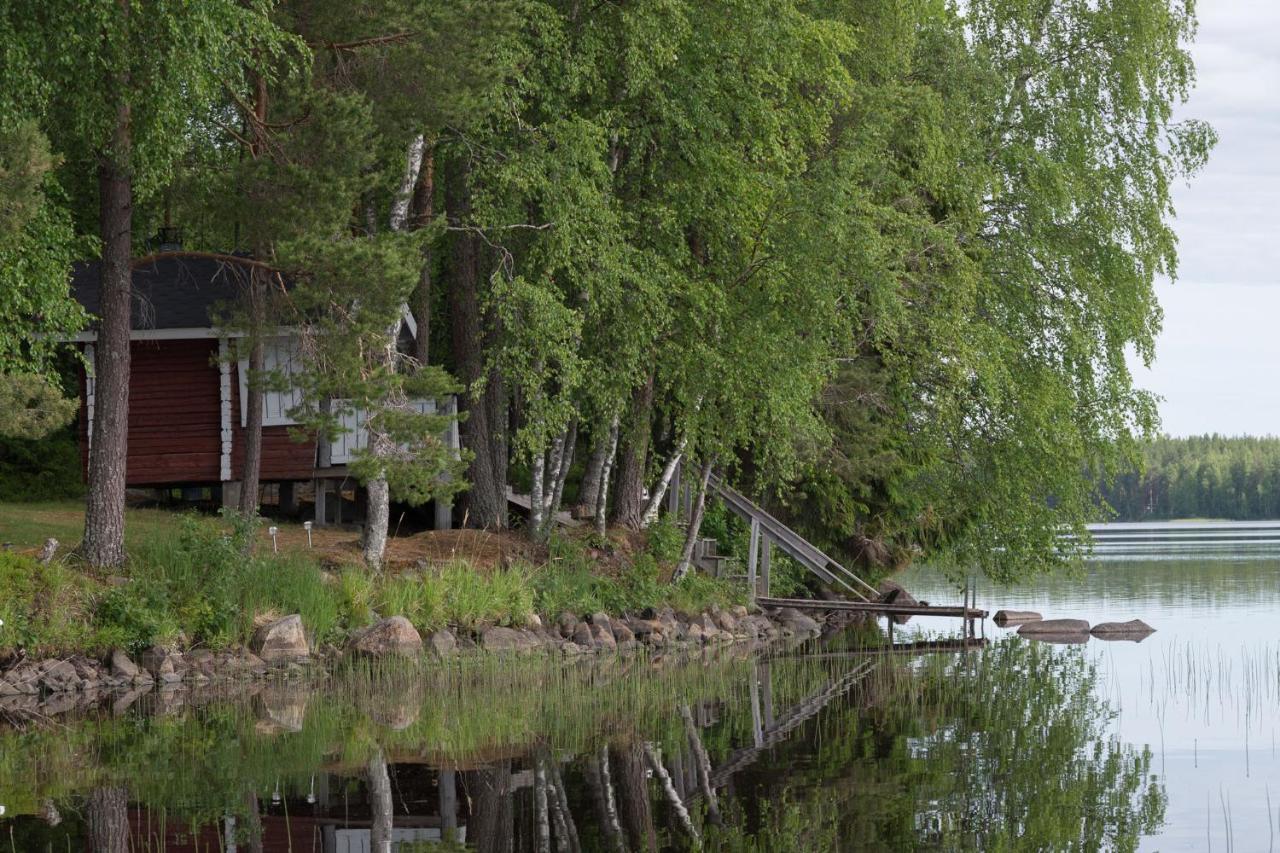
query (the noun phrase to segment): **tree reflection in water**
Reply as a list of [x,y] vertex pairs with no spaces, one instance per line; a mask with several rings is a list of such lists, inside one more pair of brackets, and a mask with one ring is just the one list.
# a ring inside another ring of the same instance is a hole
[[160,703],[116,718],[104,713],[54,728],[28,718],[0,734],[0,798],[8,807],[0,831],[15,850],[244,851],[286,849],[341,853],[473,849],[481,851],[576,851],[911,849],[968,850],[1131,850],[1163,821],[1164,796],[1147,751],[1115,742],[1106,735],[1114,710],[1098,696],[1097,672],[1080,651],[1012,640],[977,653],[911,658],[861,654],[653,662],[639,660],[589,668],[540,663],[507,672],[458,670],[452,675],[363,673],[322,692],[270,688],[250,700],[222,700],[177,709]]

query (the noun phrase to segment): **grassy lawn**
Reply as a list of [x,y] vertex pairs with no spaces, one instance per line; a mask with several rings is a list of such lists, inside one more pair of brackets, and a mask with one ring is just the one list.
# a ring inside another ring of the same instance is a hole
[[[60,542],[60,554],[76,547],[83,535],[85,505],[82,500],[47,503],[0,503],[0,544],[8,544],[19,550],[38,548],[51,536]],[[126,512],[126,542],[128,546],[135,546],[150,538],[154,538],[171,532],[175,522],[175,514],[169,511],[154,509],[131,509]]]

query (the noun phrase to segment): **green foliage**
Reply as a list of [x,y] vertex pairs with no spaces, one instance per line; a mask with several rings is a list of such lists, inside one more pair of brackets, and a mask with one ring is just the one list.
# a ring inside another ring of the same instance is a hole
[[61,500],[80,497],[84,490],[81,455],[77,433],[72,428],[54,432],[43,439],[15,438],[0,438],[0,502],[28,502]]
[[1142,446],[1142,465],[1100,484],[1102,498],[1115,512],[1117,521],[1128,521],[1197,518],[1252,520],[1280,518],[1280,439],[1269,437],[1234,437],[1204,435],[1183,438],[1159,437]]
[[96,584],[58,561],[43,566],[32,558],[4,550],[0,551],[0,651],[28,648],[38,654],[47,651],[92,647],[98,641],[86,619],[86,603]]

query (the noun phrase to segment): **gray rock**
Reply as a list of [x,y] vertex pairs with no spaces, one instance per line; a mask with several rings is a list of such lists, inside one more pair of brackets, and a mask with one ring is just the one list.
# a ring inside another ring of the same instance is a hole
[[1050,620],[1040,620],[1023,624],[1018,630],[1019,635],[1031,636],[1056,634],[1060,635],[1083,634],[1087,635],[1090,629],[1088,621],[1077,619],[1052,619]]
[[617,643],[607,621],[602,624],[594,622],[591,626],[592,642],[593,646],[602,651],[616,651],[617,647]]
[[820,625],[816,620],[793,608],[784,608],[778,615],[778,619],[784,627],[789,629],[796,635],[801,635],[820,632]]
[[131,680],[137,677],[141,670],[122,649],[117,648],[112,650],[109,659],[110,672],[113,677]]
[[581,622],[575,625],[572,635],[568,639],[580,646],[587,648],[591,648],[594,644],[594,636],[591,623]]
[[44,690],[51,693],[79,690],[83,681],[70,661],[46,661],[41,664],[42,671],[39,680],[39,686]]
[[181,679],[182,674],[180,670],[186,668],[181,666],[183,659],[177,652],[170,648],[157,645],[145,650],[139,657],[139,665],[155,680],[161,682],[173,682]]
[[1007,625],[1019,625],[1031,622],[1042,621],[1042,614],[1032,611],[1002,610],[996,612],[993,619],[996,625],[1003,627]]
[[443,658],[453,655],[457,650],[457,640],[453,633],[446,629],[442,629],[435,632],[431,635],[428,641],[431,651],[436,657]]
[[634,645],[636,641],[634,633],[628,625],[620,621],[614,621],[612,624],[612,630],[615,641],[620,648],[628,648]]
[[300,615],[292,614],[264,625],[255,632],[250,648],[261,660],[269,664],[309,659],[310,651]]
[[579,620],[576,616],[568,611],[563,611],[556,617],[555,626],[561,637],[568,639],[572,638]]
[[1092,628],[1091,635],[1103,640],[1124,640],[1139,642],[1154,633],[1156,629],[1139,619],[1135,619],[1127,622],[1117,623],[1119,622],[1100,623]]
[[484,631],[481,637],[481,644],[484,649],[491,652],[526,651],[536,646],[536,642],[532,641],[530,637],[519,631],[504,627],[490,627]]
[[354,653],[368,657],[379,658],[395,655],[407,657],[417,657],[423,652],[423,642],[420,635],[409,620],[402,616],[394,616],[382,620],[355,635],[351,642],[351,649]]
[[737,618],[728,611],[720,611],[715,614],[715,621],[718,627],[723,631],[733,633],[737,626]]

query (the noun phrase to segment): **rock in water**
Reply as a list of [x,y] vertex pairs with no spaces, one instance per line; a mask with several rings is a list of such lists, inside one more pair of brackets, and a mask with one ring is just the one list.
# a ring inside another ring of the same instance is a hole
[[1093,636],[1103,640],[1123,640],[1139,642],[1154,633],[1155,629],[1141,620],[1136,619],[1126,622],[1119,622],[1101,623],[1093,627],[1091,632]]
[[904,587],[892,580],[883,580],[876,590],[880,593],[879,600],[883,603],[890,603],[902,605],[917,605],[917,601]]
[[271,663],[305,660],[309,657],[309,648],[300,615],[292,614],[264,625],[257,630],[250,645],[253,652],[264,662]]
[[358,634],[351,643],[351,648],[355,653],[376,658],[396,655],[415,657],[423,652],[423,643],[421,637],[408,619],[402,616],[394,616],[381,620]]
[[994,615],[993,620],[997,626],[1003,627],[1007,625],[1019,625],[1031,622],[1040,621],[1043,619],[1042,614],[1032,611],[1005,610],[1001,609]]
[[454,654],[457,648],[457,641],[452,632],[446,629],[435,631],[431,636],[429,642],[433,653],[438,657],[443,658]]
[[1019,635],[1034,636],[1044,634],[1061,634],[1065,635],[1076,634],[1088,634],[1090,627],[1088,621],[1077,619],[1052,619],[1033,621],[1022,625],[1018,630]]

